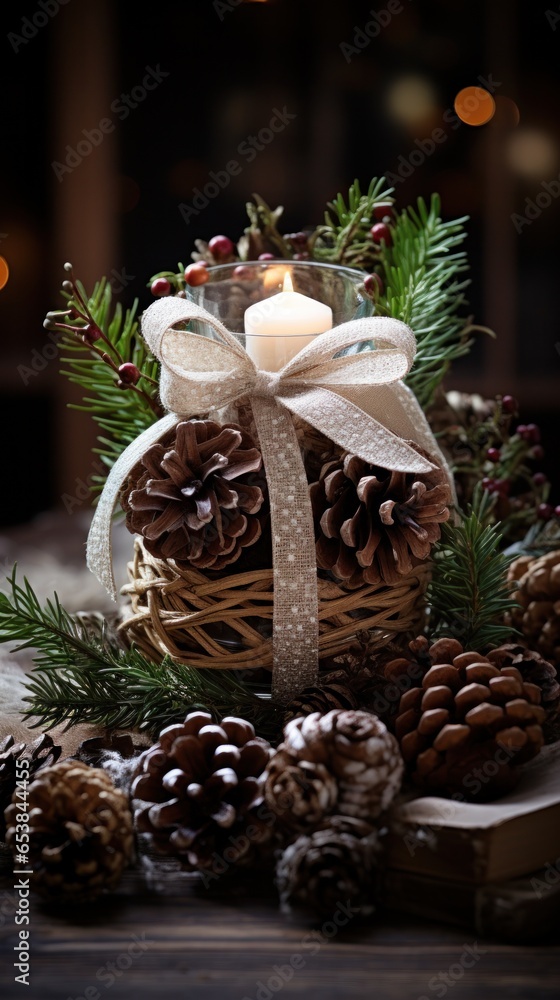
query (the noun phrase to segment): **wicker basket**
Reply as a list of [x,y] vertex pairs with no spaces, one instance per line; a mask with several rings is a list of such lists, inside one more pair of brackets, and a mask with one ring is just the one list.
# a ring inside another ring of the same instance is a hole
[[[129,642],[133,643],[149,657],[160,659],[167,653],[176,661],[203,668],[224,669],[272,668],[273,573],[271,569],[250,571],[213,578],[196,570],[158,559],[146,551],[141,539],[136,537],[134,559],[128,566],[129,582],[122,590],[132,603],[119,629]],[[366,585],[350,591],[334,581],[319,579],[319,659],[343,653],[358,631],[369,630],[372,647],[381,647],[396,635],[417,628],[424,616],[424,597],[430,574],[430,563],[423,563],[397,585]]]

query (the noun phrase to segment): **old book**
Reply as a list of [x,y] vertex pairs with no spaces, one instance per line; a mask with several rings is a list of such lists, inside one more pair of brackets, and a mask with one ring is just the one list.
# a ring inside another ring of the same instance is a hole
[[516,789],[495,803],[475,804],[459,800],[434,797],[417,797],[400,803],[394,808],[388,846],[388,864],[391,869],[427,875],[460,883],[482,884],[507,880],[522,876],[549,865],[558,870],[560,880],[560,743],[544,748],[537,757],[522,768],[522,774]]
[[550,937],[558,938],[560,919],[560,872],[551,865],[518,879],[482,885],[448,880],[411,872],[387,870],[384,879],[384,900],[386,907],[430,920],[467,927],[482,937],[526,943],[534,939],[542,943]]

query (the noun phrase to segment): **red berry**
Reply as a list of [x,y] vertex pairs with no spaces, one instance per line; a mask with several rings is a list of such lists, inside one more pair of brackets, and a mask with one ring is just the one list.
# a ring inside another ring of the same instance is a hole
[[298,232],[294,233],[285,235],[285,240],[294,246],[306,247],[308,242],[308,235],[304,232]]
[[221,235],[216,235],[208,242],[208,248],[209,250],[215,258],[220,259],[233,255],[235,251],[235,245],[227,236]]
[[494,447],[492,447],[487,450],[486,456],[488,460],[494,463],[498,463],[501,458],[501,453],[499,449]]
[[383,294],[384,288],[383,282],[380,276],[375,272],[367,275],[364,280],[364,287],[367,293],[373,297],[375,297],[379,294]]
[[527,426],[523,424],[519,424],[517,427],[516,432],[522,439],[526,440],[527,430]]
[[535,423],[531,423],[526,426],[527,440],[531,442],[536,444],[540,442],[541,438],[541,434],[540,429]]
[[393,205],[389,203],[379,203],[373,206],[373,217],[377,220],[382,221],[388,217],[392,219],[394,215]]
[[141,376],[141,373],[137,366],[130,362],[128,362],[121,365],[118,370],[121,382],[127,385],[136,385]]
[[493,478],[487,477],[482,478],[482,488],[486,491],[490,492],[494,492],[496,488],[496,482]]
[[233,277],[239,280],[246,280],[251,279],[252,275],[252,269],[245,265],[240,265],[235,267],[233,271]]
[[90,323],[83,327],[81,331],[83,339],[85,343],[92,343],[100,339],[102,335],[100,329],[95,325]]
[[518,402],[516,398],[511,395],[506,394],[502,398],[502,409],[505,413],[514,414],[518,411]]
[[259,261],[264,261],[273,260],[275,259],[275,255],[271,253],[266,252],[259,255],[258,258]]
[[536,472],[532,477],[533,482],[536,486],[540,486],[546,484],[548,480],[546,475],[541,472]]
[[373,242],[377,244],[385,243],[386,246],[392,246],[392,237],[391,232],[387,224],[383,222],[378,222],[372,226],[370,232]]
[[207,266],[201,262],[196,262],[187,267],[184,275],[186,283],[194,287],[204,284],[209,280]]
[[560,505],[557,505],[554,509],[554,513],[557,518],[560,518]]
[[528,457],[533,460],[540,461],[544,458],[545,453],[544,448],[540,445],[535,445],[529,450]]
[[551,504],[545,503],[541,503],[537,508],[537,517],[542,520],[547,521],[551,519],[555,512],[555,510]]
[[152,294],[157,297],[161,297],[169,295],[171,288],[171,283],[165,278],[161,277],[156,279],[152,282],[151,289]]
[[510,491],[511,485],[510,480],[506,479],[502,479],[495,482],[495,491],[500,493],[503,496],[508,496]]

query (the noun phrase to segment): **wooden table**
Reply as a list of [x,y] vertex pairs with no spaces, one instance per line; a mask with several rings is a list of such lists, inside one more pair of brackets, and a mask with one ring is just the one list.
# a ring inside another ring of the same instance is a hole
[[30,990],[14,982],[11,967],[17,937],[9,882],[3,881],[0,936],[2,1000],[25,996],[37,1000],[101,1000],[110,989],[111,1000],[155,998],[199,1000],[270,1000],[278,994],[310,999],[367,997],[371,1000],[427,1000],[447,996],[455,1000],[551,1000],[560,998],[560,948],[554,943],[528,947],[475,939],[470,931],[419,921],[390,912],[362,923],[355,917],[333,934],[334,923],[283,916],[269,893],[254,891],[250,896],[194,887],[188,879],[168,877],[163,884],[147,887],[144,877],[130,872],[117,895],[75,910],[48,907],[33,898],[31,909]]

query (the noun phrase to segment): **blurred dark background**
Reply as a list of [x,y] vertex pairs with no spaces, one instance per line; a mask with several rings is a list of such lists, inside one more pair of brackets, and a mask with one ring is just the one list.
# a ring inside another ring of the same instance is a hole
[[[152,300],[146,284],[152,273],[188,262],[195,238],[223,233],[237,239],[246,224],[244,202],[256,190],[270,203],[285,205],[285,232],[321,220],[326,201],[358,177],[365,187],[373,175],[397,174],[396,196],[401,206],[440,191],[445,218],[469,214],[470,300],[474,320],[497,331],[496,342],[482,335],[474,353],[454,369],[448,386],[486,394],[513,393],[521,401],[521,419],[542,425],[546,469],[559,491],[557,454],[560,356],[559,309],[560,140],[558,134],[560,9],[518,0],[404,0],[328,3],[311,0],[188,0],[151,5],[147,13],[136,4],[103,0],[27,0],[3,8],[3,53],[0,253],[9,265],[9,279],[0,292],[2,420],[5,455],[0,525],[16,524],[60,503],[63,495],[77,496],[94,469],[90,450],[95,436],[88,418],[65,407],[72,395],[42,323],[46,311],[58,306],[63,263],[69,259],[87,286],[106,273],[123,304],[138,297],[142,309]],[[465,86],[481,84],[494,92],[497,114],[481,128],[459,123],[452,112],[455,95]],[[187,223],[179,210],[234,158],[242,170]],[[241,143],[267,126],[276,109],[296,116],[254,157],[238,151]],[[446,136],[423,158],[419,155],[436,127]],[[371,21],[374,10],[380,30],[372,38],[354,33]]]

